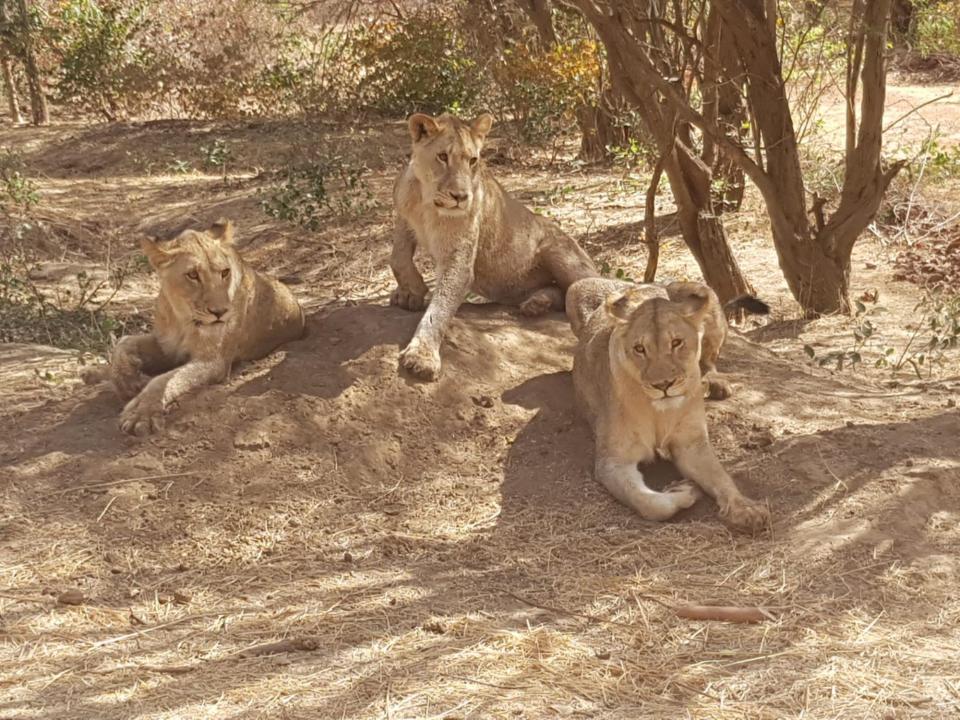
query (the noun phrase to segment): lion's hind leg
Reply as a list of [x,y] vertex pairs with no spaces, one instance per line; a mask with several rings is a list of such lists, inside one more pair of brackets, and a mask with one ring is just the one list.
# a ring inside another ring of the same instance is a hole
[[632,509],[646,519],[656,521],[667,520],[683,509],[691,507],[701,495],[699,488],[691,482],[678,483],[663,491],[656,491],[647,486],[636,462],[625,461],[611,458],[599,458],[596,463],[595,471],[598,480],[618,501]]
[[169,369],[174,364],[163,351],[154,335],[150,334],[123,336],[111,353],[107,372],[102,373],[104,379],[108,380],[119,397],[124,400],[129,400],[138,395],[148,383],[152,377]]

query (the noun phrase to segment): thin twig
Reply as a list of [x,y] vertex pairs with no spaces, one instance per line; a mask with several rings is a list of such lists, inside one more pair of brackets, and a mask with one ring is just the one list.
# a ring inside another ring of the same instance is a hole
[[68,488],[58,492],[57,494],[61,495],[73,492],[109,487],[130,482],[145,481],[149,481],[174,478],[197,475],[198,471],[184,471],[186,472],[171,473],[147,476],[128,478],[112,481],[82,485]]

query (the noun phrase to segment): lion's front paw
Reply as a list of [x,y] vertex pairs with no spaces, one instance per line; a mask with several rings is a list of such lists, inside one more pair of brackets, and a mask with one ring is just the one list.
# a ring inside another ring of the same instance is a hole
[[751,531],[758,531],[768,527],[770,520],[769,509],[766,505],[747,498],[741,498],[722,507],[721,506],[720,517],[736,528]]
[[120,427],[123,432],[138,436],[143,436],[162,429],[164,412],[161,401],[151,396],[145,396],[141,394],[129,402],[121,413]]
[[400,307],[409,311],[418,311],[423,310],[426,305],[425,298],[425,294],[407,290],[399,287],[391,293],[390,304]]
[[697,485],[689,481],[679,481],[668,486],[663,492],[670,496],[677,511],[688,508],[696,503],[703,493]]
[[414,338],[400,354],[400,366],[417,378],[428,381],[434,381],[439,377],[441,365],[439,349]]
[[732,394],[732,388],[730,384],[726,379],[714,376],[704,378],[703,382],[705,395],[708,399],[715,400],[723,400],[729,398]]

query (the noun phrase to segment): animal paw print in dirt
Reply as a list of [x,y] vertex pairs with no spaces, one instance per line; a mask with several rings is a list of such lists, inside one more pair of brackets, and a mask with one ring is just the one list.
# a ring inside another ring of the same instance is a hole
[[428,345],[415,337],[400,354],[400,366],[409,372],[415,377],[422,380],[433,381],[439,377],[441,365],[441,361],[439,351],[436,347]]
[[123,432],[137,436],[144,436],[163,429],[164,413],[162,400],[158,397],[151,393],[142,393],[127,404],[121,415],[120,427]]

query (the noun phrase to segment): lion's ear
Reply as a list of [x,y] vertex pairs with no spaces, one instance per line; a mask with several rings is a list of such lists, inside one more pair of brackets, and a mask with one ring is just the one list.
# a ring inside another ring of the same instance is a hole
[[634,288],[626,290],[623,294],[609,296],[605,302],[605,310],[607,314],[617,321],[623,323],[627,322],[635,309],[647,298],[641,293]]
[[411,137],[414,143],[418,142],[425,137],[431,137],[440,131],[440,125],[434,118],[426,114],[420,113],[414,113],[408,119],[408,125]]
[[709,308],[709,290],[704,287],[692,290],[683,298],[677,301],[681,308],[684,315],[695,322],[700,322],[706,314]]
[[140,243],[141,249],[154,269],[159,270],[168,265],[174,260],[175,253],[161,247],[157,239],[153,236],[141,238]]
[[208,231],[209,235],[220,242],[224,246],[232,246],[234,239],[234,225],[232,221],[226,218],[220,218],[214,223]]
[[483,141],[491,129],[494,122],[494,119],[492,115],[488,113],[483,113],[473,120],[470,124],[471,132],[478,139]]

